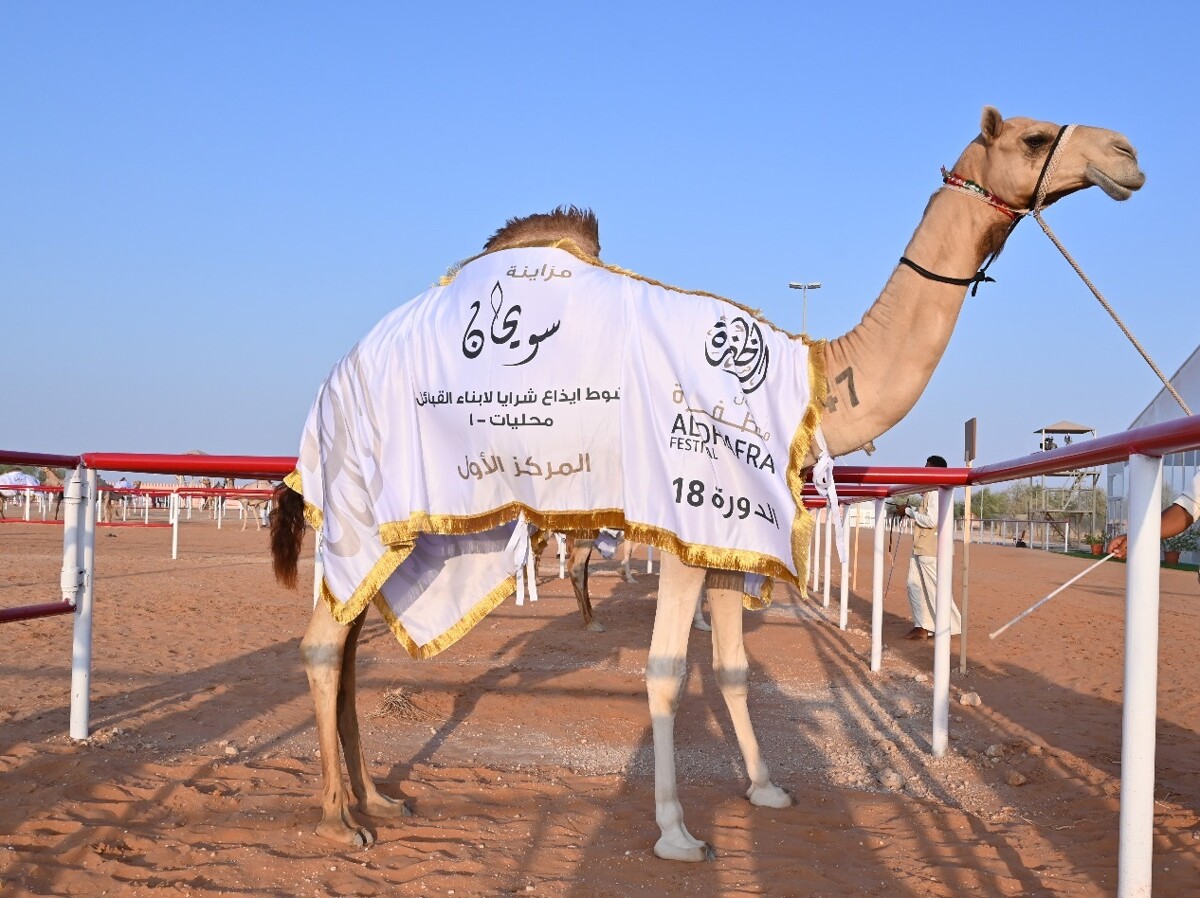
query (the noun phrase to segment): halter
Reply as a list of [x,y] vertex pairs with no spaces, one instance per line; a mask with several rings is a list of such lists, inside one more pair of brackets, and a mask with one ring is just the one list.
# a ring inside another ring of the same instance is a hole
[[[1018,223],[1028,214],[1032,214],[1040,220],[1040,211],[1043,205],[1060,158],[1060,151],[1074,130],[1075,125],[1063,125],[1058,132],[1035,185],[1031,209],[1014,209],[981,185],[954,172],[942,167],[943,188],[956,191],[983,202],[1007,217],[1012,221],[1001,247],[1005,243]],[[991,253],[985,263],[975,275],[965,278],[956,278],[935,274],[903,256],[899,262],[909,267],[925,278],[943,283],[972,287],[971,296],[975,295],[981,283],[996,281],[985,273],[998,254],[998,250]]]
[[[980,185],[942,167],[944,188],[958,191],[986,203],[1012,220],[1001,247],[1024,216],[1032,215],[1051,241],[1055,245],[1162,382],[1165,388],[1190,417],[1192,411],[1174,386],[1050,229],[1041,214],[1049,188],[1060,158],[1060,151],[1075,129],[1076,125],[1064,125],[1058,132],[1036,183],[1030,209],[1014,209]],[[923,268],[904,256],[899,261],[930,280],[962,286],[972,286],[971,295],[974,296],[980,283],[994,282],[993,278],[986,276],[986,270],[999,254],[997,250],[991,254],[977,273],[970,278],[954,278],[938,275]]]

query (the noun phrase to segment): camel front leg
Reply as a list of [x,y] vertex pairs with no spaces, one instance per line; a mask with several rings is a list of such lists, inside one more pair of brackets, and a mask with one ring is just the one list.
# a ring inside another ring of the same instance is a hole
[[352,623],[342,656],[340,683],[337,698],[337,728],[353,794],[361,811],[375,817],[389,819],[411,816],[411,811],[404,801],[391,798],[379,792],[376,784],[370,776],[361,741],[356,700],[356,658],[358,638],[366,617],[365,611]]
[[342,696],[342,678],[347,641],[352,634],[356,638],[366,611],[349,627],[338,624],[323,601],[316,608],[301,644],[301,651],[314,704],[322,768],[322,818],[317,828],[318,834],[335,842],[355,848],[367,847],[375,841],[373,835],[359,824],[350,809],[348,795],[341,771],[338,729]]
[[728,710],[751,783],[747,796],[753,805],[777,808],[789,807],[793,801],[787,792],[771,782],[767,766],[762,757],[749,714],[747,700],[748,664],[744,648],[741,592],[735,589],[709,588],[708,593],[713,635],[713,659],[714,671]]
[[648,700],[651,716],[655,761],[655,793],[656,819],[662,834],[653,849],[659,858],[686,861],[702,861],[714,857],[711,848],[704,842],[696,839],[687,831],[678,794],[673,727],[686,677],[686,649],[696,603],[704,582],[705,570],[686,566],[674,556],[664,554],[661,565],[658,601],[646,672]]

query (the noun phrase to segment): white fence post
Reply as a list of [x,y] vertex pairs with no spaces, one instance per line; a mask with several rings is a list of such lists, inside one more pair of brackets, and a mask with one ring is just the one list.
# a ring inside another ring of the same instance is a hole
[[882,644],[884,569],[885,559],[885,521],[884,500],[878,497],[874,502],[875,516],[873,550],[872,587],[872,636],[870,670],[877,673],[881,668]]
[[92,653],[92,618],[94,590],[96,514],[93,509],[99,510],[98,478],[95,469],[85,469],[86,483],[84,501],[79,504],[82,531],[78,547],[79,563],[83,578],[75,609],[73,635],[70,715],[70,737],[77,740],[87,739],[89,734],[91,657]]
[[1131,454],[1129,461],[1127,582],[1119,834],[1118,898],[1147,898],[1151,895],[1154,812],[1156,701],[1159,632],[1158,627],[1160,575],[1159,556],[1161,532],[1160,499],[1162,484],[1162,458]]
[[822,588],[823,608],[828,608],[830,604],[831,590],[831,576],[830,572],[833,537],[833,509],[829,506],[825,506],[824,535],[822,581]]
[[[848,625],[848,608],[849,572],[849,551],[847,548],[846,557],[840,558],[840,601],[839,626],[842,631],[846,630]],[[839,511],[844,532],[848,529],[851,507],[842,507]]]
[[932,723],[932,752],[935,757],[944,757],[948,742],[950,667],[951,659],[951,613],[953,598],[953,559],[954,555],[953,520],[953,487],[938,487],[937,574],[935,612],[935,624]]
[[823,508],[813,509],[814,524],[813,529],[813,543],[810,551],[811,573],[810,594],[816,595],[820,582],[820,562]]

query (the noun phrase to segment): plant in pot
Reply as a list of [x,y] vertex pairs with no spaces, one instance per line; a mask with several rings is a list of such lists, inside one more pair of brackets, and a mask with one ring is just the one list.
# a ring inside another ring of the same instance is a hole
[[1085,534],[1083,541],[1089,545],[1093,555],[1098,555],[1102,554],[1106,538],[1104,533],[1093,533]]
[[1164,560],[1167,564],[1178,564],[1181,552],[1196,550],[1200,543],[1200,529],[1194,524],[1180,533],[1162,540]]

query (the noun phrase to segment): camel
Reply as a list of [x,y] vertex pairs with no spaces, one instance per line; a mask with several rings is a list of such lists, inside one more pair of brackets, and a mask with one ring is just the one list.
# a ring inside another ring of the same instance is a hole
[[[222,493],[212,497],[213,516],[224,516],[227,501],[232,497],[238,501],[243,511],[241,530],[245,530],[251,517],[255,520],[257,530],[262,530],[262,512],[270,506],[270,497],[261,496],[233,495]],[[276,488],[276,484],[266,480],[256,480],[244,485],[241,489],[249,491],[272,493]],[[237,490],[235,478],[226,477],[222,480],[219,488],[223,490]]]
[[48,467],[43,466],[38,469],[42,476],[44,485],[58,488],[58,492],[53,494],[52,505],[54,520],[57,520],[60,512],[64,494],[63,491],[65,485],[62,479],[55,471]]
[[[64,495],[63,491],[65,485],[62,479],[55,471],[43,465],[39,470],[43,477],[43,484],[59,488],[59,492],[53,494],[52,505],[55,520],[58,519]],[[99,522],[111,522],[114,505],[111,485],[102,479],[98,479],[97,484],[99,495],[100,509]]]
[[[239,496],[238,500],[244,511],[242,528],[243,532],[247,527],[248,521],[252,516],[255,521],[257,530],[262,530],[262,513],[268,508],[271,501],[269,497],[265,497],[261,496]],[[276,484],[266,480],[255,480],[243,486],[242,489],[260,492],[273,493],[276,488]]]
[[[1004,119],[994,107],[984,107],[980,133],[969,144],[930,201],[896,268],[859,324],[841,337],[811,346],[823,356],[826,383],[814,385],[814,396],[826,396],[821,427],[829,454],[835,457],[863,448],[898,422],[919,399],[947,345],[969,287],[986,280],[981,267],[999,252],[1024,208],[1045,206],[1093,184],[1118,201],[1129,198],[1145,181],[1130,141],[1113,131],[1081,126],[1068,131],[1050,123],[1026,118]],[[673,725],[686,674],[686,648],[697,598],[707,586],[713,630],[713,665],[751,781],[746,795],[754,806],[783,808],[793,804],[790,794],[772,782],[755,737],[747,706],[747,660],[742,639],[741,575],[690,566],[664,552],[646,675],[655,757],[655,818],[661,833],[652,850],[660,858],[694,862],[714,857],[710,846],[687,830],[677,787]],[[342,845],[362,849],[376,839],[357,814],[392,822],[410,813],[404,801],[384,795],[371,778],[361,744],[355,701],[355,652],[366,609],[345,626],[322,601],[310,620],[301,648],[315,708],[323,775],[322,816],[316,832]],[[485,245],[485,253],[538,241],[573,240],[582,252],[598,258],[600,248],[595,217],[573,208],[508,221]],[[297,560],[305,525],[303,497],[282,487],[271,527],[276,577],[285,585],[295,585]],[[343,756],[349,777],[349,792],[340,771]],[[804,464],[812,466],[818,458],[810,448]]]

